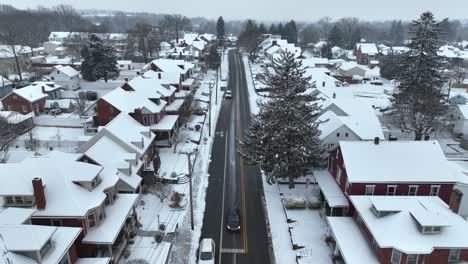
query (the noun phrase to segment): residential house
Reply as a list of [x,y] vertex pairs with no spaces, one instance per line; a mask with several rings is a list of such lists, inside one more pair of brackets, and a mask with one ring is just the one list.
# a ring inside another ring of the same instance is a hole
[[132,65],[132,61],[130,60],[117,60],[117,69],[118,67],[119,71],[126,70],[132,70],[134,69]]
[[[182,60],[160,59],[155,59],[150,64],[145,66],[144,70],[148,71],[161,72],[169,74],[179,74],[179,81],[177,85],[173,84],[177,89],[178,91],[184,88],[183,82],[189,80],[193,74],[193,70],[195,66],[193,63],[187,62]],[[185,89],[187,89],[186,85]]]
[[420,263],[433,264],[439,264],[460,263],[468,260],[468,223],[461,217],[454,213],[450,209],[439,197],[433,196],[349,196],[354,209],[351,217],[326,217],[330,228],[326,239],[333,250],[333,259],[338,262],[349,264],[372,263],[395,264],[416,264]]
[[33,112],[37,115],[44,112],[45,101],[48,96],[46,93],[46,90],[48,86],[30,85],[19,89],[15,89],[8,95],[1,99],[3,105],[3,109],[9,111],[15,111],[24,114],[28,113]]
[[0,117],[3,118],[10,124],[18,125],[25,128],[33,125],[33,119],[34,115],[32,112],[24,115],[20,113],[13,111],[0,111]]
[[[340,141],[339,147],[332,151],[329,158],[328,171],[316,172],[316,178],[329,177],[333,178],[342,192],[347,196],[352,195],[380,195],[438,196],[455,210],[459,205],[455,203],[459,197],[459,193],[453,191],[455,184],[460,181],[461,174],[450,165],[446,159],[438,141],[381,141],[378,137],[373,141]],[[334,211],[337,215],[346,214],[346,207]],[[327,213],[331,213],[333,209],[327,207]]]
[[[98,133],[79,149],[78,152],[83,154],[77,160],[103,166],[105,170],[114,170],[119,179],[116,185],[118,193],[141,193],[141,187],[142,177],[146,172],[150,173],[154,172],[153,160],[156,156],[157,151],[156,146],[156,135],[151,132],[149,128],[142,125],[127,114],[123,113],[115,118],[108,124],[100,129]],[[111,157],[108,153],[112,153]]]
[[343,62],[338,68],[338,73],[337,77],[340,81],[345,82],[352,84],[359,83],[361,82],[365,75],[367,70],[363,67],[359,65],[355,62]]
[[[447,119],[449,123],[449,126],[452,132],[459,135],[464,135],[468,133],[468,104],[452,104],[449,108],[448,116]],[[462,97],[453,97],[452,100],[453,100],[457,99],[461,101],[464,97],[460,96]]]
[[[0,195],[3,199],[5,208],[18,207],[37,209],[31,216],[31,223],[34,225],[49,226],[53,228],[60,227],[71,227],[78,228],[79,233],[76,242],[77,255],[81,258],[104,257],[111,258],[114,264],[118,262],[128,242],[128,234],[136,226],[136,216],[134,208],[139,196],[138,194],[122,194],[117,192],[116,185],[119,179],[113,171],[105,171],[101,166],[75,161],[77,155],[58,152],[53,152],[45,156],[27,158],[19,163],[1,164],[0,169],[0,179],[2,183],[0,187]],[[46,229],[52,234],[53,229]],[[56,244],[56,247],[66,245]]]
[[122,113],[128,114],[141,124],[150,128],[156,134],[158,142],[161,146],[171,146],[178,127],[178,115],[168,115],[165,109],[167,102],[161,99],[161,95],[153,90],[137,89],[132,90],[131,86],[126,83],[121,87],[115,89],[98,100],[97,104],[97,115],[94,120],[96,125],[101,126],[107,125],[111,121],[117,116]]
[[58,66],[54,66],[50,74],[49,75],[49,79],[54,82],[60,85],[66,89],[69,90],[75,90],[79,88],[80,88],[80,83],[79,72],[77,71],[73,68],[69,66],[68,66],[56,65]]
[[[321,132],[320,138],[327,151],[330,152],[336,149],[341,141],[373,141],[376,137],[384,139],[384,135],[381,124],[375,113],[373,108],[370,104],[354,99],[327,99],[323,103],[321,113],[319,120],[323,122],[318,125]],[[327,153],[326,159],[328,159],[328,155]]]
[[377,60],[379,52],[375,43],[356,43],[355,49],[354,50],[354,54],[356,57],[356,62],[359,64],[364,65],[368,65],[370,61]]

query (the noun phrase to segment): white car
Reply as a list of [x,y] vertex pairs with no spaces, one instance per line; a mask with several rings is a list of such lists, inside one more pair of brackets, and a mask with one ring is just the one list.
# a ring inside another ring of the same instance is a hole
[[227,90],[225,93],[225,96],[223,96],[227,99],[231,99],[232,98],[232,94],[231,90]]
[[198,263],[201,264],[214,264],[215,262],[215,243],[213,239],[209,238],[205,238],[201,241],[199,249],[199,254]]

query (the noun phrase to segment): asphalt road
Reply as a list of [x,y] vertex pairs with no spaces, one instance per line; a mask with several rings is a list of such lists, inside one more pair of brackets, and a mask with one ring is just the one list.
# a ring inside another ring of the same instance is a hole
[[[250,114],[247,85],[242,57],[235,49],[229,52],[229,78],[228,89],[232,91],[233,99],[224,99],[216,128],[211,161],[209,169],[210,176],[206,199],[206,206],[201,238],[213,238],[216,244],[216,263],[266,264],[270,263],[267,238],[267,231],[261,197],[262,184],[261,175],[257,167],[250,166],[240,157],[238,139],[242,139],[245,131],[248,127],[250,122]],[[226,227],[226,213],[233,208],[239,208],[241,212],[241,231],[235,233],[228,231]]]

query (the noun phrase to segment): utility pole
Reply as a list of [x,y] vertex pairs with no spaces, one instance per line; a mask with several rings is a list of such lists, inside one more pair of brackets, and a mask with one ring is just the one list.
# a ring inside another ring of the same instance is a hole
[[218,83],[219,75],[218,77],[219,68],[217,68],[216,77],[216,86],[215,95],[216,93],[215,101],[215,105],[217,105],[218,97]]
[[198,150],[194,150],[196,151],[188,152],[180,152],[180,154],[183,154],[187,156],[188,160],[188,165],[189,189],[189,195],[190,205],[191,223],[191,230],[194,230],[194,219],[193,204],[192,185],[193,167],[192,169],[191,155],[196,155],[198,152]]

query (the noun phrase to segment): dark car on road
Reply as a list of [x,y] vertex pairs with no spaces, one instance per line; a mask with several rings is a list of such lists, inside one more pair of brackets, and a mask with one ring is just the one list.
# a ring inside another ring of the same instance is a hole
[[230,209],[228,212],[226,220],[227,228],[228,230],[233,231],[239,231],[240,229],[241,222],[240,221],[240,211],[237,207],[236,209]]

